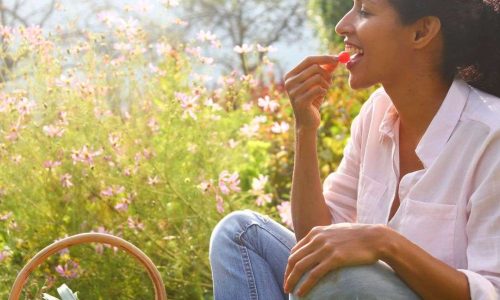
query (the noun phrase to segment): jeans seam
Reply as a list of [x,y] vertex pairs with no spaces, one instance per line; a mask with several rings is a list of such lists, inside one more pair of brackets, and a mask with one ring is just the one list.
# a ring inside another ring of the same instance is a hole
[[243,263],[243,267],[246,275],[250,293],[250,299],[253,299],[258,300],[258,296],[256,284],[254,276],[252,269],[250,258],[246,247],[241,243],[241,238],[240,240],[241,234],[243,234],[249,227],[248,225],[244,231],[238,234],[236,234],[235,238],[239,241],[241,254]]
[[243,240],[242,236],[247,232],[249,228],[255,225],[265,231],[277,240],[284,246],[288,249],[291,250],[291,249],[283,239],[271,229],[255,221],[251,221],[251,222],[245,225],[243,231],[235,233],[235,239],[239,246],[241,253],[242,257],[243,265],[249,286],[250,292],[250,298],[253,299],[258,300],[258,295],[255,278],[253,273],[252,268],[250,257],[248,253],[247,247],[243,244]]

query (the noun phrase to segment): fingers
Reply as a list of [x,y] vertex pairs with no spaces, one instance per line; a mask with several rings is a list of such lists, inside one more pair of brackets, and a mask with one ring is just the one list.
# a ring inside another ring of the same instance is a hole
[[302,282],[297,291],[297,296],[301,297],[307,294],[328,272],[332,271],[332,268],[330,264],[326,261],[319,264],[309,272],[306,276],[307,276],[304,282]]
[[290,255],[288,259],[287,267],[286,268],[284,277],[284,281],[287,282],[290,275],[296,267],[297,264],[305,257],[316,251],[325,250],[320,246],[323,242],[319,239],[315,237],[315,233],[311,234],[312,230],[319,231],[313,228],[306,237],[299,241],[299,243],[294,246]]
[[324,55],[326,56],[310,56],[305,59],[297,66],[293,69],[285,76],[285,80],[289,78],[297,75],[309,67],[313,65],[320,65],[327,66],[326,68],[333,70],[338,63],[338,58],[334,56]]
[[320,66],[316,64],[314,64],[305,69],[300,73],[296,75],[291,76],[287,74],[285,78],[285,86],[287,90],[291,90],[294,87],[304,82],[313,76],[318,75],[322,76],[326,80],[324,81],[330,82],[332,78],[332,73],[326,70]]
[[289,93],[289,95],[293,98],[294,98],[298,95],[304,94],[307,91],[313,87],[318,86],[326,90],[330,87],[330,82],[325,79],[325,77],[319,74],[316,74],[311,77],[307,78],[305,82],[304,82],[300,85],[292,89]]
[[319,249],[314,252],[299,258],[295,257],[290,259],[285,272],[285,279],[284,290],[288,293],[292,291],[304,274],[308,271],[312,269],[321,262],[322,258],[321,251],[322,253],[322,249]]

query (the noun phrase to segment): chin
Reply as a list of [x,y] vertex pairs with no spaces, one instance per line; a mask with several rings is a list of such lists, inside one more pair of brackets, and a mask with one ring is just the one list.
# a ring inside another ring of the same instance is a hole
[[351,73],[349,76],[349,85],[353,90],[357,90],[364,89],[368,88],[377,84],[377,82],[376,82],[358,77],[354,76]]

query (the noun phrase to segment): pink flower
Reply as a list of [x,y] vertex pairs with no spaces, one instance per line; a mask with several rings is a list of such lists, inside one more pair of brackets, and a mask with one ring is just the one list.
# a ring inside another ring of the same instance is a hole
[[142,154],[145,159],[148,160],[154,157],[157,154],[154,151],[148,148],[144,148],[146,149],[143,149]]
[[252,192],[256,197],[257,195],[256,203],[258,206],[262,206],[266,203],[268,203],[272,202],[272,194],[265,194],[264,190],[266,185],[268,181],[268,176],[259,175],[259,177],[252,180]]
[[18,154],[19,155],[15,155],[11,157],[11,160],[16,164],[20,164],[22,159],[22,156]]
[[21,33],[23,37],[27,42],[33,46],[39,46],[43,44],[43,39],[44,41],[42,30],[39,25],[35,25],[37,26],[32,26],[25,28],[21,30]]
[[55,267],[55,269],[58,274],[62,277],[68,279],[73,279],[78,277],[81,271],[79,264],[74,261],[70,260],[63,266],[59,265]]
[[272,201],[272,194],[261,194],[257,196],[256,203],[258,206],[262,206],[266,204],[267,203],[271,203]]
[[216,196],[216,206],[217,210],[219,213],[223,213],[224,211],[224,205],[223,207],[224,202],[223,198],[218,194]]
[[[96,252],[99,254],[103,254],[104,248],[113,248],[113,249],[115,253],[118,251],[118,247],[115,247],[108,244],[97,243],[94,247],[95,247]],[[113,232],[111,231],[106,230],[105,227],[101,226],[100,225],[97,229],[97,231],[92,230],[92,232],[95,232],[100,233],[113,235]]]
[[72,150],[72,154],[71,156],[73,160],[73,163],[76,164],[77,162],[81,162],[86,164],[93,165],[94,163],[94,158],[102,154],[103,150],[102,149],[97,151],[90,151],[86,145],[84,145],[83,148],[77,151],[76,150]]
[[237,172],[231,174],[227,171],[225,170],[219,174],[219,188],[222,193],[222,194],[228,195],[231,191],[236,192],[240,192],[240,189],[238,185],[240,184],[239,175]]
[[69,123],[67,119],[67,112],[63,111],[60,111],[58,114],[59,119],[58,122],[59,124],[64,125],[68,125]]
[[136,193],[129,193],[127,196],[122,198],[121,201],[114,206],[115,210],[120,211],[118,212],[123,212],[127,211],[129,206],[136,195]]
[[105,189],[101,191],[100,195],[106,197],[112,197],[119,194],[123,193],[125,191],[125,187],[123,186],[110,186]]
[[53,125],[45,125],[47,126],[43,126],[43,130],[46,135],[52,138],[57,137],[62,137],[65,131],[65,129],[61,127]]
[[275,112],[279,107],[279,105],[277,101],[271,100],[269,96],[265,96],[264,98],[259,98],[258,101],[258,106],[262,108],[264,111]]
[[32,101],[24,97],[17,103],[17,109],[20,115],[23,116],[31,114],[32,109],[36,106],[34,101]]
[[7,221],[13,214],[13,212],[9,212],[3,215],[0,215],[0,221]]
[[5,136],[6,139],[10,141],[15,141],[19,139],[19,135],[21,127],[17,124],[16,124],[12,126],[8,132]]
[[108,135],[108,140],[112,147],[112,148],[116,148],[115,149],[119,147],[120,140],[121,138],[120,134],[112,133]]
[[[68,248],[64,248],[59,251],[57,252],[61,255],[69,254],[69,252],[70,252]],[[64,238],[68,237],[67,233],[63,238],[57,239],[53,241],[56,242],[57,242],[63,239]]]
[[52,171],[55,168],[61,165],[61,162],[59,161],[54,161],[48,160],[50,161],[45,161],[43,165],[43,167],[47,169],[48,171]]
[[150,118],[147,124],[147,125],[150,129],[152,133],[157,133],[160,129],[159,123],[157,122],[155,118]]
[[189,115],[192,119],[197,120],[196,116],[195,111],[198,106],[198,101],[199,95],[194,95],[196,96],[191,97],[183,93],[175,93],[175,96],[177,100],[181,102],[181,107],[184,109],[183,118],[185,118]]
[[71,175],[66,173],[66,174],[63,175],[60,180],[61,180],[61,183],[64,188],[69,188],[73,186],[73,183],[71,181],[72,176]]
[[0,251],[0,262],[2,262],[8,257],[11,255],[10,251],[5,250],[1,250],[3,251]]
[[0,24],[0,35],[2,39],[5,43],[8,43],[13,40],[14,36],[12,28],[8,26],[1,26]]
[[134,219],[131,217],[129,217],[127,221],[128,225],[129,228],[132,229],[137,232],[137,231],[141,231],[144,230],[145,226],[139,219]]
[[200,185],[199,186],[200,190],[204,193],[208,192],[212,185],[212,183],[208,181],[202,181]]
[[288,226],[288,227],[293,229],[293,224],[291,210],[291,203],[288,201],[284,201],[286,202],[282,202],[279,206],[278,204],[277,209],[281,218],[282,222]]

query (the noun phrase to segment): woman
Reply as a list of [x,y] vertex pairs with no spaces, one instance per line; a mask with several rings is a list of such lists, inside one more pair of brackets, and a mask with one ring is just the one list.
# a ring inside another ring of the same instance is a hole
[[210,255],[216,299],[286,299],[289,292],[292,299],[500,299],[500,97],[500,0],[355,0],[352,8],[337,25],[336,32],[345,37],[345,47],[357,53],[346,66],[350,70],[349,84],[354,90],[378,84],[382,85],[363,106],[351,129],[351,136],[339,168],[327,178],[321,187],[316,150],[316,131],[320,124],[319,109],[331,81],[332,72],[337,66],[337,56],[309,57],[286,75],[286,86],[295,115],[296,148],[291,200],[294,234],[266,217],[250,211],[235,212],[225,217],[216,227],[211,237]]

